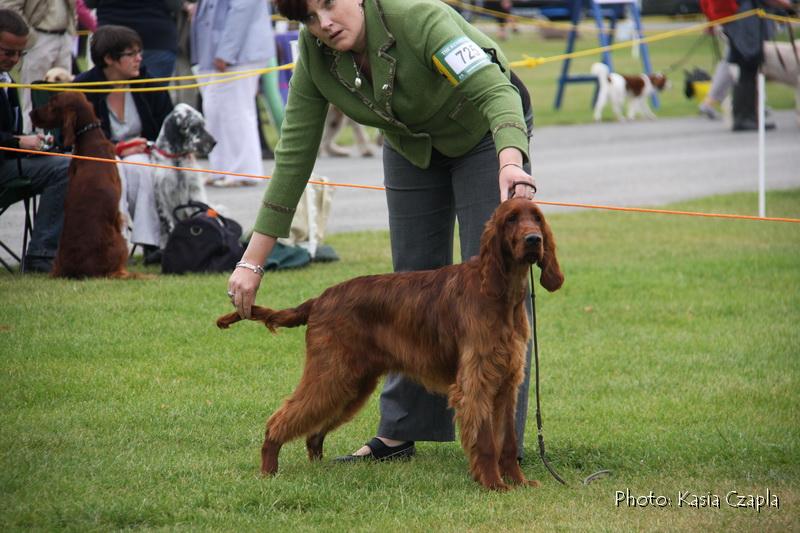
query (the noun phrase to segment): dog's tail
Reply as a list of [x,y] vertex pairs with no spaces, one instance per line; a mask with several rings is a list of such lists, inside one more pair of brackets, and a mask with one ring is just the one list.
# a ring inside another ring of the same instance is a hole
[[[309,315],[313,305],[314,299],[310,299],[297,307],[289,309],[275,310],[259,306],[252,306],[250,320],[259,321],[263,323],[268,329],[274,333],[278,327],[294,327],[307,324]],[[243,319],[235,312],[220,316],[215,324],[221,329],[226,329],[231,325]]]
[[597,62],[592,64],[590,71],[592,75],[597,76],[598,80],[601,85],[607,85],[610,72],[609,68],[605,63]]

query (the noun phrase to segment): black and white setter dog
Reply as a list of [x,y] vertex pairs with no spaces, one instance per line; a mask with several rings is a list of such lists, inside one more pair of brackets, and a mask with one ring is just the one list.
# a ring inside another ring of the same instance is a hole
[[[205,157],[212,150],[216,143],[215,139],[206,129],[203,115],[187,104],[179,103],[165,119],[158,137],[150,152],[151,162],[174,167],[198,168],[196,156]],[[166,243],[167,239],[175,224],[173,213],[175,207],[193,201],[207,202],[203,178],[199,172],[159,168],[155,168],[155,177],[156,203],[161,223],[162,236],[161,241],[162,248]]]

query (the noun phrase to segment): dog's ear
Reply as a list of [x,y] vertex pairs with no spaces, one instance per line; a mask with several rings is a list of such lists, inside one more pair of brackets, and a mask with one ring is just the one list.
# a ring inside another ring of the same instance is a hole
[[548,291],[553,292],[559,289],[562,285],[564,281],[564,276],[560,268],[556,253],[556,244],[550,226],[540,211],[539,215],[540,225],[543,236],[543,255],[537,263],[541,270],[540,281],[541,285]]
[[181,135],[180,124],[179,125],[180,118],[177,113],[171,113],[164,122],[164,134],[171,151],[177,153],[185,151],[182,141],[184,136]]
[[64,146],[74,146],[75,140],[75,133],[77,117],[77,110],[72,106],[66,105],[63,109],[63,125],[62,130]]
[[481,292],[490,297],[497,298],[503,294],[507,284],[507,275],[503,257],[503,223],[504,219],[501,213],[502,209],[498,208],[486,224],[481,239],[479,260],[480,264]]

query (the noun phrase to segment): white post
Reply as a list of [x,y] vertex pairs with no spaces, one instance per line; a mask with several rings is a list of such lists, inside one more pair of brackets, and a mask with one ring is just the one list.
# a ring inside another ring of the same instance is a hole
[[759,69],[758,78],[758,168],[758,199],[759,217],[766,217],[765,184],[765,78],[763,73]]

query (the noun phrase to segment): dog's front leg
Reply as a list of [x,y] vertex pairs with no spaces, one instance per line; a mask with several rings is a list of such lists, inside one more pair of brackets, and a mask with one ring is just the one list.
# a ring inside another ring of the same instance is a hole
[[515,484],[533,486],[539,486],[539,482],[535,480],[527,480],[519,465],[518,458],[518,449],[516,433],[515,411],[517,390],[512,387],[507,387],[498,394],[495,413],[497,420],[502,421],[499,426],[503,428],[502,440],[499,464],[501,475]]
[[450,399],[450,405],[456,410],[456,417],[461,430],[462,447],[469,460],[471,474],[476,481],[485,487],[494,490],[507,490],[508,486],[502,480],[499,467],[499,451],[497,447],[492,420],[492,401],[490,396],[483,391],[473,389],[469,387],[465,388],[461,385],[455,385],[451,388]]
[[282,444],[283,443],[270,439],[269,431],[267,431],[261,451],[261,473],[264,475],[272,475],[277,473],[278,469],[278,457]]

